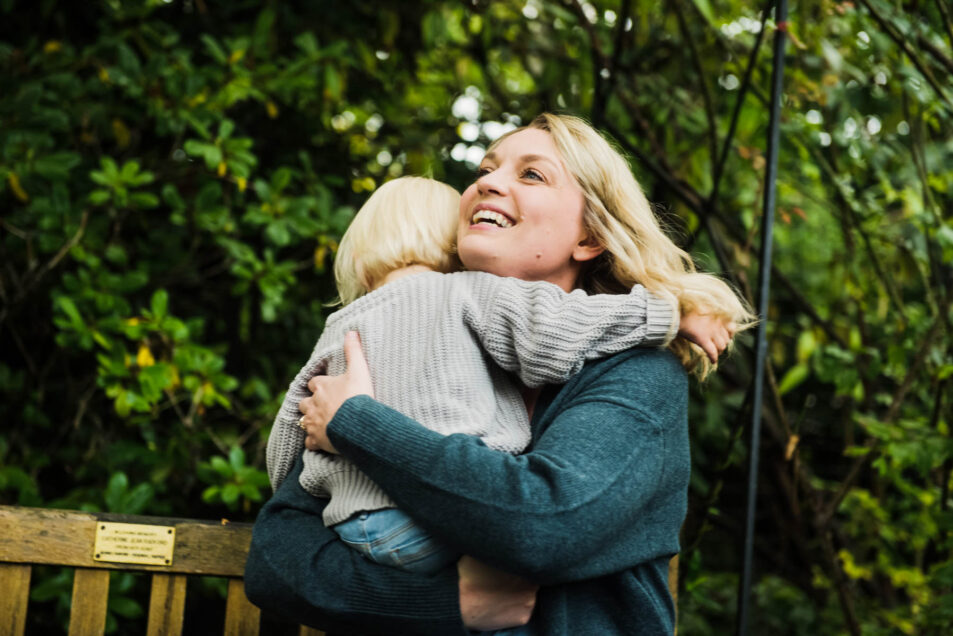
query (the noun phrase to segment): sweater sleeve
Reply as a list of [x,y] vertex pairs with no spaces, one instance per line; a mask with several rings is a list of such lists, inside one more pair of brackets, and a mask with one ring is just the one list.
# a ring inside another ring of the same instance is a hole
[[322,511],[328,501],[310,496],[298,484],[302,463],[298,461],[273,496],[261,510],[255,524],[244,577],[246,595],[254,604],[281,618],[326,630],[352,634],[467,634],[460,616],[457,570],[449,568],[431,577],[412,574],[392,567],[375,564],[341,542],[335,533],[322,524]]
[[587,294],[582,290],[567,292],[548,282],[533,282],[481,274],[469,278],[471,295],[463,310],[464,320],[477,336],[486,352],[504,369],[518,374],[522,382],[530,387],[564,383],[581,369],[586,361],[607,356],[637,346],[663,346],[669,343],[678,330],[679,318],[674,302],[656,296],[640,285],[634,285],[629,294]]
[[311,396],[307,386],[308,382],[312,377],[325,373],[326,365],[326,343],[320,338],[307,363],[303,366],[289,386],[275,419],[266,445],[266,468],[273,490],[277,490],[295,462],[303,453],[306,434],[297,424],[301,415],[298,406],[301,401]]
[[[595,577],[618,571],[678,550],[677,537],[683,514],[688,471],[687,430],[685,420],[687,384],[680,366],[668,352],[635,350],[603,362],[598,372],[588,374],[588,386],[563,388],[576,396],[550,404],[546,411],[558,410],[528,453],[517,457],[494,451],[472,436],[437,434],[368,397],[362,395],[346,401],[329,425],[329,436],[339,452],[344,453],[436,537],[479,559],[544,585]],[[660,373],[657,365],[622,364],[618,357],[633,357],[668,356],[670,371]]]

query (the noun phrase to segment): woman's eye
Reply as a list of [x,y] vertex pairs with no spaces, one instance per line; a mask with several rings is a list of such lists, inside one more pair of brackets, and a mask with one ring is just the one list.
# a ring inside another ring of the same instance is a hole
[[476,177],[479,178],[484,176],[490,173],[491,172],[490,168],[486,167],[481,167],[477,170],[476,175]]
[[531,168],[524,170],[523,175],[524,178],[541,181],[544,181],[543,175],[536,170]]

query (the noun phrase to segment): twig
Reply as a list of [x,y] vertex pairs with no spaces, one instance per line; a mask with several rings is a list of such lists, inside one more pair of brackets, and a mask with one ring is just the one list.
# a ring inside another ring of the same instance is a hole
[[581,2],[576,0],[569,4],[576,14],[580,25],[589,37],[590,44],[594,94],[592,107],[590,115],[593,124],[598,127],[604,120],[604,113],[608,98],[606,80],[603,76],[603,69],[608,71],[611,78],[610,60],[603,50],[599,41],[599,37],[594,26],[587,17]]
[[917,54],[913,51],[904,35],[897,32],[895,28],[885,19],[881,16],[867,0],[859,0],[865,7],[887,35],[896,43],[926,80],[941,99],[949,106],[953,106],[930,70],[924,64]]
[[625,49],[625,45],[628,40],[625,36],[626,31],[625,26],[627,22],[631,19],[632,7],[632,0],[623,0],[622,4],[618,13],[612,56],[609,62],[610,78],[610,82],[615,83],[615,73],[618,67]]
[[[655,133],[654,127],[646,118],[639,104],[625,91],[619,91],[618,97],[625,107],[627,112],[632,116],[641,136],[646,139],[653,154],[664,169],[670,173],[675,174],[667,161],[666,154],[664,149]],[[605,122],[604,126],[618,142],[625,145],[630,151],[632,147],[627,141],[623,141],[622,133],[609,122]],[[638,93],[638,86],[633,87]]]
[[20,337],[17,329],[12,325],[16,323],[11,323],[9,330],[11,335],[27,366],[31,376],[38,379],[38,373],[37,368],[27,348]]
[[852,597],[847,587],[847,583],[834,548],[831,533],[828,529],[820,533],[823,550],[831,568],[840,603],[849,629],[853,636],[860,636],[861,632]]
[[705,214],[700,216],[701,222],[708,235],[718,261],[722,272],[730,277],[732,284],[743,292],[746,299],[751,303],[753,299],[750,290],[747,285],[743,284],[739,277],[735,274],[729,263],[728,256],[720,240],[716,234],[713,226],[711,222],[711,215]]
[[698,51],[685,19],[682,2],[679,0],[671,4],[676,16],[682,36],[687,44],[692,62],[696,72],[698,86],[701,93],[708,126],[708,142],[711,161],[712,178],[714,182],[716,170],[716,163],[718,155],[718,140],[717,127],[712,98],[706,80],[705,74]]
[[73,429],[78,430],[87,408],[90,401],[95,394],[98,387],[95,381],[92,381],[89,387],[82,395],[79,400],[79,405],[73,420]]
[[942,65],[945,66],[949,73],[953,73],[953,60],[931,42],[927,38],[921,34],[918,34],[917,41],[918,46],[929,51],[934,58]]
[[30,237],[28,233],[18,228],[4,219],[0,218],[0,227],[1,227],[22,240],[26,240]]
[[944,4],[943,0],[935,0],[935,2],[943,19],[944,26],[949,40],[950,46],[953,47],[953,24],[951,24],[951,18]]
[[714,205],[720,189],[720,184],[730,151],[744,101],[750,87],[755,64],[763,39],[767,19],[776,0],[768,0],[768,4],[762,12],[761,27],[756,37],[756,41],[750,52],[748,61],[735,104],[727,133],[723,142],[721,153],[715,166],[712,188],[708,198],[708,206]]
[[[928,333],[921,342],[907,373],[891,400],[891,404],[881,423],[886,426],[893,423],[918,373],[938,335],[944,326],[944,317],[941,313],[935,320]],[[880,453],[874,449],[877,443],[876,438],[871,438],[863,445],[869,451],[857,458],[846,476],[841,483],[841,487],[823,511],[818,515],[817,523],[825,527],[829,524],[840,505],[858,478],[862,469]]]
[[606,122],[605,128],[622,147],[628,153],[635,157],[651,172],[662,181],[685,203],[698,214],[702,207],[702,198],[691,186],[676,177],[673,171],[666,165],[664,157],[660,158],[665,168],[664,170],[657,165],[646,154],[633,144],[610,122]]
[[709,526],[710,511],[719,498],[726,479],[727,472],[732,466],[731,458],[737,443],[740,439],[750,416],[748,412],[752,395],[752,388],[750,382],[743,401],[732,426],[727,444],[722,453],[721,460],[716,464],[714,482],[701,506],[702,512],[700,518],[695,521],[695,535],[690,541],[686,541],[686,546],[681,549],[683,555],[696,549]]
[[[910,150],[921,186],[923,199],[925,207],[931,211],[938,226],[942,226],[943,220],[938,206],[932,194],[927,174],[926,158],[924,152],[923,113],[921,108],[915,120],[915,126],[911,127],[914,139],[917,143],[911,144]],[[903,91],[904,97],[903,101],[905,116],[909,119],[913,119],[908,109],[908,101],[906,97],[906,91]]]
[[[702,219],[708,214],[714,216],[729,232],[736,241],[743,241],[745,230],[728,222],[715,206],[706,207],[700,194],[689,185],[675,177],[664,156],[664,152],[659,147],[657,152],[661,153],[658,165],[643,152],[631,143],[626,136],[610,122],[606,122],[605,128],[626,152],[633,156],[654,175],[665,183],[680,200]],[[793,301],[800,306],[825,333],[843,348],[847,348],[846,342],[835,330],[832,324],[821,317],[813,306],[796,287],[790,279],[773,264],[772,269],[772,277],[781,282],[790,293]]]
[[9,314],[10,308],[23,300],[49,271],[56,267],[61,261],[83,236],[89,217],[89,209],[83,211],[79,227],[74,234],[46,264],[34,270],[28,272],[22,277],[16,294],[13,299],[0,310],[0,326],[2,326]]
[[873,249],[868,235],[863,230],[857,217],[857,211],[854,204],[844,191],[843,187],[836,177],[836,169],[812,146],[809,151],[832,187],[836,199],[840,201],[847,215],[847,220],[851,222],[854,228],[860,235],[878,279],[882,284],[899,316],[906,322],[907,318],[903,303],[891,277],[887,276],[880,262],[880,258]]
[[791,280],[788,276],[776,268],[772,268],[772,275],[773,279],[781,283],[803,311],[808,314],[812,321],[822,328],[826,335],[836,342],[843,349],[849,349],[848,344],[841,335],[838,334],[833,325],[827,320],[821,317],[813,306]]
[[605,118],[605,109],[618,83],[619,67],[628,40],[625,36],[626,31],[625,26],[630,17],[632,0],[623,0],[618,14],[611,56],[607,63],[608,77],[602,82],[603,92],[598,105],[598,120],[596,116],[596,100],[594,100],[593,111],[593,123],[600,126]]
[[[939,469],[939,479],[941,495],[939,499],[939,509],[942,515],[947,509],[950,492],[951,473],[953,473],[953,457],[947,457]],[[933,414],[931,420],[931,428],[938,429],[942,406],[943,397],[946,393],[945,389],[951,384],[949,377],[937,382]],[[948,350],[953,354],[953,345],[951,345]],[[947,431],[947,437],[950,437],[949,431]]]
[[163,391],[168,399],[170,404],[181,422],[187,427],[191,427],[191,421],[187,421],[187,415],[179,408],[178,403],[179,401],[167,386]]

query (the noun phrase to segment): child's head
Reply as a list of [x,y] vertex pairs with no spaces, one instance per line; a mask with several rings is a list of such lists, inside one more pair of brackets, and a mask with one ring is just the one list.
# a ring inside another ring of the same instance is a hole
[[383,184],[375,191],[360,210],[342,238],[335,260],[334,271],[341,302],[346,305],[379,285],[390,272],[411,265],[423,265],[436,271],[449,272],[456,268],[455,246],[460,195],[453,188],[432,179],[417,177],[402,177]]

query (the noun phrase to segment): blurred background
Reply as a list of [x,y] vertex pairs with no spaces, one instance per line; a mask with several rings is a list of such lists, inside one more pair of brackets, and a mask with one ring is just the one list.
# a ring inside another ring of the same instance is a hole
[[[722,274],[752,300],[758,267],[774,22],[766,3],[734,0],[460,1],[99,0],[80,2],[0,0],[0,503],[126,513],[250,521],[269,494],[263,449],[282,394],[321,331],[334,291],[330,270],[337,242],[355,211],[380,183],[403,174],[429,175],[464,189],[489,142],[547,109],[586,117],[624,151],[670,234],[707,270]],[[953,623],[953,439],[953,314],[953,6],[947,1],[805,0],[790,7],[781,134],[751,631],[756,634],[941,634]],[[733,631],[743,532],[754,340],[748,334],[711,380],[692,387],[693,471],[689,514],[681,535],[679,634],[724,634]],[[34,634],[60,629],[69,599],[70,573],[49,569],[35,573],[30,612]],[[141,633],[146,585],[128,574],[112,575],[109,628],[112,633]],[[221,584],[203,580],[208,597],[219,598]]]

